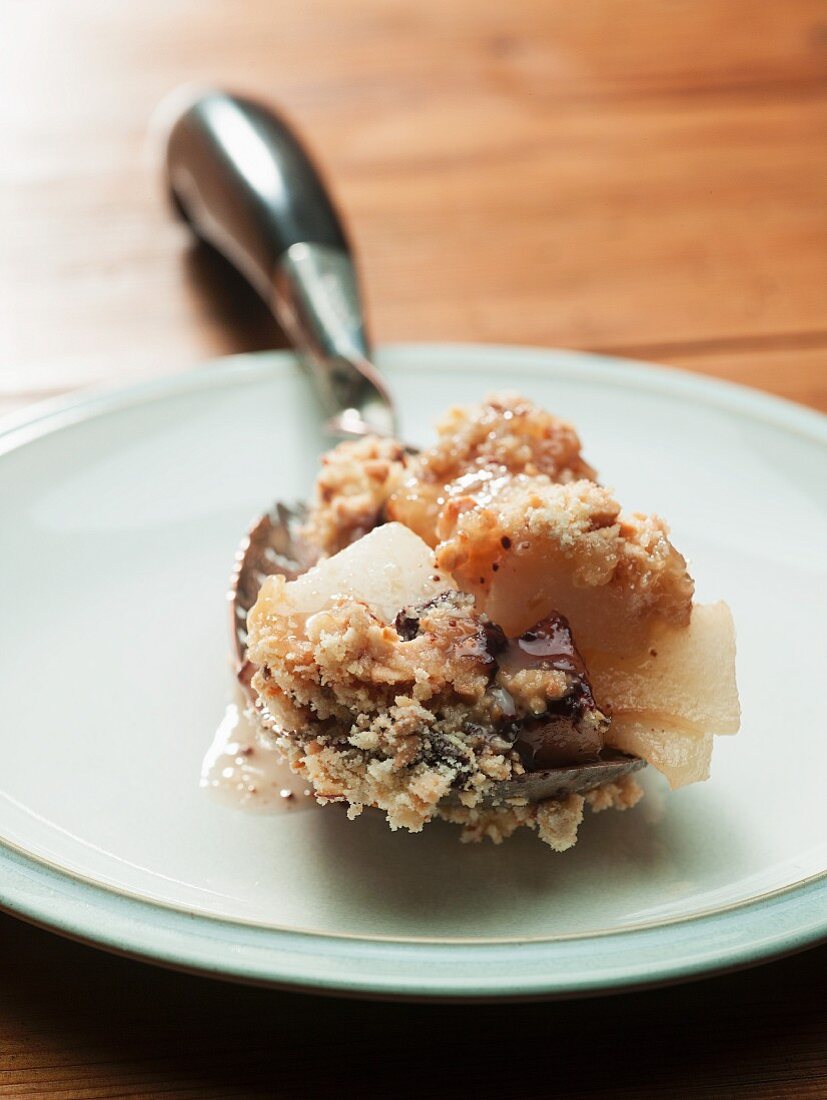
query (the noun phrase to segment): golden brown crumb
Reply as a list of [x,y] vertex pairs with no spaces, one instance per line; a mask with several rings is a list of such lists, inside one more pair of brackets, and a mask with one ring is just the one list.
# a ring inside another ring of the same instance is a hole
[[637,804],[643,796],[644,792],[634,775],[626,775],[613,782],[607,783],[590,791],[585,793],[585,800],[593,812],[600,812],[607,809],[625,810],[631,808]]
[[[481,700],[489,684],[489,662],[471,597],[457,593],[447,593],[452,598],[425,609],[418,620],[419,632],[409,640],[402,640],[395,626],[384,623],[366,605],[355,600],[335,599],[330,607],[310,616],[268,615],[266,598],[261,598],[250,621],[249,658],[259,668],[253,682],[273,715],[286,724],[280,709],[283,692],[309,712],[304,717],[312,721],[340,720],[350,725],[352,714],[385,714],[401,695],[441,711],[453,702],[470,705]],[[272,587],[268,598],[277,605],[281,595]]]
[[[450,790],[461,800],[460,816],[481,813],[475,825],[468,816],[468,829],[479,831],[490,821],[489,837],[507,827],[500,811],[478,810],[496,784],[525,772],[508,730],[511,717],[540,715],[572,689],[572,675],[552,668],[515,669],[495,662],[490,652],[486,620],[475,611],[472,596],[450,589],[414,608],[402,609],[395,625],[384,622],[364,602],[335,596],[328,607],[312,614],[285,613],[284,579],[269,581],[249,619],[249,658],[257,667],[252,684],[279,731],[279,745],[294,769],[310,782],[321,801],[347,801],[354,816],[366,805],[385,810],[390,826],[418,831],[426,821],[444,812],[440,802]],[[538,821],[532,809],[525,820]]]
[[578,794],[571,794],[567,799],[556,801],[548,800],[537,804],[535,818],[536,828],[541,839],[555,851],[562,852],[572,847],[576,842],[578,828],[583,819],[584,797]]
[[558,485],[542,477],[517,476],[481,493],[457,500],[440,515],[436,561],[465,589],[474,593],[479,603],[510,633],[518,633],[554,607],[576,624],[578,644],[587,650],[607,645],[605,635],[613,633],[612,646],[628,639],[630,645],[638,645],[656,619],[680,627],[689,623],[694,586],[683,558],[669,540],[666,525],[657,517],[624,513],[608,490],[588,480]]
[[[278,730],[278,745],[322,801],[344,801],[351,817],[370,806],[384,811],[391,827],[418,831],[434,817],[461,824],[463,841],[502,840],[520,827],[532,828],[556,852],[572,847],[586,806],[594,812],[632,807],[643,794],[633,776],[565,799],[540,803],[497,802],[497,785],[538,766],[528,732],[568,721],[565,701],[588,681],[581,673],[529,661],[509,663],[505,636],[514,639],[553,616],[569,621],[580,661],[609,675],[671,632],[685,638],[692,608],[693,581],[661,518],[623,511],[611,492],[597,483],[573,428],[514,394],[491,395],[475,408],[450,410],[439,424],[437,444],[411,458],[396,441],[371,437],[337,447],[325,457],[303,537],[331,556],[388,520],[397,520],[425,540],[423,571],[436,586],[409,607],[388,610],[402,600],[360,602],[361,583],[300,613],[285,595],[285,581],[270,578],[249,618],[249,657],[257,669],[252,683]],[[589,714],[590,751],[600,751],[609,711],[600,698]],[[394,553],[368,566],[371,578],[380,577]],[[652,735],[639,732],[640,754],[652,753]]]
[[405,466],[405,454],[401,444],[392,439],[369,436],[359,440],[343,442],[323,456],[321,471],[317,477],[308,520],[302,531],[303,538],[330,556],[353,542],[372,529],[379,522],[387,498],[402,477]]
[[594,475],[594,471],[582,458],[580,440],[573,426],[547,412],[516,393],[489,394],[479,406],[451,408],[437,424],[438,443],[421,454],[414,467],[421,480],[446,484],[476,468],[495,467],[513,474],[546,475],[554,480],[566,481]]
[[309,517],[303,532],[306,539],[329,555],[354,541],[378,523],[385,507],[389,518],[398,518],[433,546],[442,497],[463,489],[462,485],[452,488],[455,481],[481,474],[543,474],[558,482],[594,477],[594,471],[582,458],[580,441],[573,427],[543,410],[515,393],[491,394],[477,407],[451,409],[437,425],[438,443],[411,460],[397,441],[373,436],[339,445],[324,456],[317,479]]
[[463,827],[461,838],[463,843],[477,842],[488,839],[498,845],[520,827],[525,826],[536,830],[541,840],[557,852],[566,851],[575,844],[579,826],[582,822],[585,805],[595,813],[610,808],[621,810],[633,807],[643,795],[643,790],[631,774],[582,794],[573,794],[562,800],[547,800],[539,803],[507,804],[473,807],[446,807],[440,809],[439,817]]
[[310,780],[320,798],[346,800],[354,807],[369,805],[384,809],[392,826],[417,830],[435,813],[437,803],[458,780],[474,802],[493,781],[512,776],[511,742],[491,733],[490,725],[500,703],[490,691],[491,663],[480,618],[474,611],[471,597],[451,590],[417,610],[415,635],[405,638],[359,601],[338,599],[330,607],[309,616],[272,614],[268,606],[282,607],[281,584],[276,580],[260,598],[250,619],[249,658],[257,667],[252,683],[265,707],[282,731],[282,746],[292,765]]
[[[620,614],[639,622],[656,618],[680,627],[688,623],[693,592],[685,561],[669,541],[666,525],[657,517],[623,512],[608,491],[591,480],[595,473],[582,458],[579,438],[571,426],[513,393],[488,396],[480,406],[450,410],[438,425],[438,443],[410,460],[396,441],[374,437],[341,444],[325,456],[304,536],[329,555],[359,538],[385,517],[401,521],[438,550],[438,563],[486,605],[487,595],[502,589],[515,559],[562,555],[569,583],[601,590],[600,599],[613,599]],[[577,638],[586,649],[592,648],[590,637]]]
[[432,546],[437,542],[436,529],[440,511],[453,496],[464,494],[470,482],[518,474],[534,475],[543,474],[552,480],[564,482],[594,476],[594,471],[582,458],[580,441],[573,427],[513,393],[491,394],[478,406],[450,409],[437,425],[438,443],[410,461],[407,475],[391,495],[387,507],[388,516],[404,523]]

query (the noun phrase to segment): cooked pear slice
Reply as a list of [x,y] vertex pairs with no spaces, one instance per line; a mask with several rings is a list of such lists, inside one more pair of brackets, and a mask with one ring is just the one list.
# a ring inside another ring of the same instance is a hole
[[399,523],[389,523],[376,529],[333,556],[325,559],[294,581],[286,582],[280,577],[271,577],[264,581],[257,603],[250,614],[250,623],[272,616],[311,615],[327,607],[336,596],[343,596],[366,603],[383,621],[390,623],[402,607],[423,602],[444,591],[457,588],[450,576],[435,567],[433,552],[423,540]]
[[641,757],[666,777],[672,789],[696,782],[705,780],[709,777],[713,738],[712,734],[699,735],[676,729],[652,724],[622,715],[611,723],[605,741],[613,747]]
[[735,674],[735,633],[731,612],[724,602],[693,606],[689,625],[684,628],[662,627],[652,635],[646,648],[638,656],[628,657],[593,649],[584,653],[596,700],[602,708],[608,708],[616,720],[625,714],[642,723],[699,735],[709,733],[735,733],[740,726],[740,713]]
[[694,606],[689,626],[683,629],[665,628],[657,633],[644,653],[636,658],[623,658],[613,654],[594,652],[586,657],[597,702],[613,714],[606,741],[614,747],[640,756],[664,774],[673,788],[708,778],[714,733],[735,733],[740,726],[740,711],[735,678],[735,631],[729,606],[721,603]]

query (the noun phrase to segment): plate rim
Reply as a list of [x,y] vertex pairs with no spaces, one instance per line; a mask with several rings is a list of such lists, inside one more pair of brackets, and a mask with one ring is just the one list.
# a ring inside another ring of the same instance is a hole
[[[827,872],[724,909],[640,927],[545,940],[470,943],[331,935],[247,925],[214,915],[156,904],[56,868],[0,840],[0,909],[47,928],[106,950],[175,968],[231,979],[311,992],[414,999],[481,999],[577,996],[659,985],[752,965],[827,941]],[[827,444],[827,416],[807,407],[738,384],[639,361],[563,349],[467,343],[402,343],[383,345],[376,356],[391,372],[414,359],[422,364],[472,370],[506,357],[531,370],[585,370],[597,381],[690,396],[753,417]],[[97,385],[34,404],[0,418],[0,456],[61,428],[119,409],[256,375],[271,365],[295,366],[294,353],[278,349],[215,358],[199,368],[169,373],[130,385]],[[606,958],[600,943],[616,946],[619,965]],[[659,942],[668,939],[666,958],[659,951]]]
[[[706,917],[577,940],[472,945],[378,941],[361,937],[343,938],[246,926],[180,909],[166,909],[87,882],[73,881],[31,859],[0,849],[0,866],[4,874],[0,910],[70,938],[121,955],[192,973],[302,992],[409,1000],[546,999],[585,996],[655,987],[748,967],[827,942],[824,911],[825,879]],[[90,926],[89,912],[102,914],[106,922]]]

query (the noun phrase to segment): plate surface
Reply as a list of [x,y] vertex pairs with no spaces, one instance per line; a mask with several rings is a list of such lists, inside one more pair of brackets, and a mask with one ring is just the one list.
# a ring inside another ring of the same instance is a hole
[[646,775],[647,797],[634,811],[587,816],[574,850],[555,856],[530,833],[501,845],[459,846],[455,829],[437,822],[418,836],[391,832],[372,814],[349,824],[337,808],[270,816],[229,809],[198,788],[199,764],[231,695],[225,591],[238,535],[271,500],[306,495],[323,442],[309,385],[286,352],[242,356],[125,391],[84,395],[28,411],[0,433],[0,900],[5,908],[70,935],[167,964],[285,986],[398,996],[523,996],[568,994],[654,983],[742,965],[808,945],[827,934],[827,804],[822,793],[827,764],[825,693],[818,692],[824,655],[827,421],[814,413],[746,390],[663,369],[574,353],[495,347],[410,345],[386,348],[378,359],[399,402],[406,439],[427,442],[434,417],[449,403],[471,402],[493,388],[516,388],[578,425],[586,455],[628,508],[665,514],[697,580],[699,600],[728,599],[736,619],[743,727],[738,737],[717,739],[711,781],[669,795],[657,775]]

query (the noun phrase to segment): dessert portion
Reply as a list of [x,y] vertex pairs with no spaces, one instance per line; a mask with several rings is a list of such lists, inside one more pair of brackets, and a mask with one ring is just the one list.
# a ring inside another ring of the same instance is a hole
[[618,749],[642,757],[677,786],[708,776],[713,734],[737,731],[739,714],[734,672],[734,629],[726,605],[694,605],[692,580],[661,519],[623,511],[583,458],[575,429],[517,396],[497,394],[476,408],[451,410],[439,425],[437,445],[412,457],[395,441],[370,438],[341,444],[325,456],[303,536],[321,555],[318,564],[293,582],[276,575],[265,580],[249,618],[248,658],[255,670],[251,683],[290,767],[308,781],[320,801],[346,801],[351,818],[369,806],[383,810],[391,827],[417,831],[436,816],[462,825],[464,839],[502,839],[525,824],[556,850],[573,845],[584,809],[628,808],[642,793],[632,774],[587,790],[531,802],[521,792],[538,772],[599,762]]

